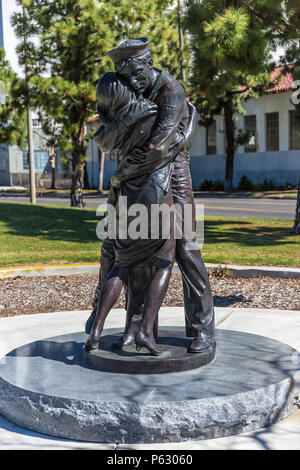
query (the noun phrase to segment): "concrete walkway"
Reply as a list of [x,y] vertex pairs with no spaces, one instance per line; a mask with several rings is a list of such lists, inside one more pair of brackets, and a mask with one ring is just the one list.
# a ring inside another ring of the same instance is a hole
[[[106,444],[90,443],[71,441],[55,438],[28,431],[12,424],[5,419],[0,417],[0,449],[75,449],[79,450],[92,449],[121,450],[125,449],[170,450],[187,450],[196,449],[200,450],[267,449],[290,449],[300,450],[300,410],[295,414],[271,427],[240,435],[203,441],[165,444],[138,444],[120,445],[116,443]],[[216,308],[216,319],[217,327],[230,330],[237,330],[265,336],[284,342],[300,351],[300,311],[286,311],[254,309],[244,309]],[[13,349],[26,343],[44,338],[67,333],[82,331],[89,312],[85,311],[76,311],[20,316],[0,319],[1,338],[0,343],[0,358]],[[183,308],[166,307],[161,309],[160,316],[160,326],[184,326]],[[113,310],[109,315],[106,327],[123,327],[125,318],[125,310]],[[295,354],[294,361],[300,361],[300,354]]]

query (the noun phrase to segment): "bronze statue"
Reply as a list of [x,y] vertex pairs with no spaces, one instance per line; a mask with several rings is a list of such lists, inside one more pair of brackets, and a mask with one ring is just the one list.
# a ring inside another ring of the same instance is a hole
[[[120,194],[127,196],[131,205],[138,201],[149,207],[154,203],[176,204],[180,206],[191,204],[193,208],[193,220],[195,224],[195,212],[190,172],[188,147],[194,128],[196,116],[195,108],[186,98],[184,88],[166,72],[153,67],[147,37],[125,41],[117,48],[108,52],[115,65],[116,74],[108,74],[101,79],[97,87],[98,108],[101,125],[95,137],[100,148],[106,150],[117,149],[123,154],[116,174],[112,179],[109,201],[115,204]],[[86,332],[90,335],[86,344],[87,351],[97,347],[105,318],[117,299],[124,283],[127,289],[127,320],[122,345],[136,343],[137,347],[144,346],[153,354],[159,354],[155,339],[157,332],[157,314],[167,289],[173,264],[175,258],[182,273],[187,336],[194,338],[187,351],[200,354],[214,343],[214,311],[209,279],[199,250],[189,250],[189,244],[193,241],[182,226],[182,238],[174,240],[172,225],[169,239],[124,241],[105,239],[102,246],[100,275],[94,302],[94,308],[86,325]]]

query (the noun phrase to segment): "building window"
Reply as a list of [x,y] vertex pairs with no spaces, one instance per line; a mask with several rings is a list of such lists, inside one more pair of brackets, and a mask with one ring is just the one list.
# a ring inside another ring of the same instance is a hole
[[[35,170],[37,171],[41,171],[50,170],[49,157],[48,153],[43,151],[35,151],[34,154],[34,162]],[[29,153],[27,152],[23,152],[23,170],[29,170]]]
[[27,152],[23,152],[23,170],[28,170],[29,168],[29,153]]
[[266,135],[267,151],[278,151],[279,149],[279,114],[280,113],[277,112],[273,113],[267,113],[266,116]]
[[214,121],[210,126],[206,128],[206,153],[209,155],[214,155],[217,153],[216,138],[216,122],[214,119]]
[[290,149],[300,149],[300,115],[294,111],[290,111]]
[[32,126],[35,127],[41,127],[40,121],[37,119],[32,119]]
[[249,133],[249,141],[246,143],[245,148],[245,152],[256,152],[257,150],[257,132],[256,119],[256,115],[245,116],[245,131]]
[[5,150],[1,149],[0,150],[0,170],[6,170],[7,168],[7,152]]

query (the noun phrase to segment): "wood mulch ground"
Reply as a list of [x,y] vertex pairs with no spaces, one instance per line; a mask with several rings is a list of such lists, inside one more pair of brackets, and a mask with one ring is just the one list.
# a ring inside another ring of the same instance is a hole
[[[72,275],[68,276],[28,277],[0,280],[0,317],[5,317],[24,314],[91,309],[93,297],[98,279],[96,275]],[[219,273],[210,273],[210,277],[214,299],[214,304],[218,307],[271,308],[287,310],[300,310],[300,279],[277,279],[266,277],[256,277],[248,279],[231,279]],[[181,275],[173,273],[170,284],[163,306],[183,306],[183,297]],[[124,308],[124,295],[123,292],[115,308]]]

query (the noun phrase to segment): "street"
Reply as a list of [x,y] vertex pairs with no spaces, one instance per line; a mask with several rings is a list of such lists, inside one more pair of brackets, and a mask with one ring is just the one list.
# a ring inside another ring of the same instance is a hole
[[[205,210],[205,215],[223,216],[230,217],[247,217],[276,218],[286,220],[290,220],[294,219],[296,206],[296,200],[274,199],[266,199],[227,197],[217,198],[213,197],[209,198],[196,197],[195,200],[197,212],[201,212],[200,204],[204,204]],[[49,196],[37,196],[37,204],[52,204],[66,206],[70,206],[70,201],[68,196],[57,197]],[[95,195],[85,195],[86,207],[95,208],[100,204],[106,204],[108,198]],[[29,203],[29,196],[19,195],[6,193],[0,196],[0,201],[11,202],[18,202]]]

